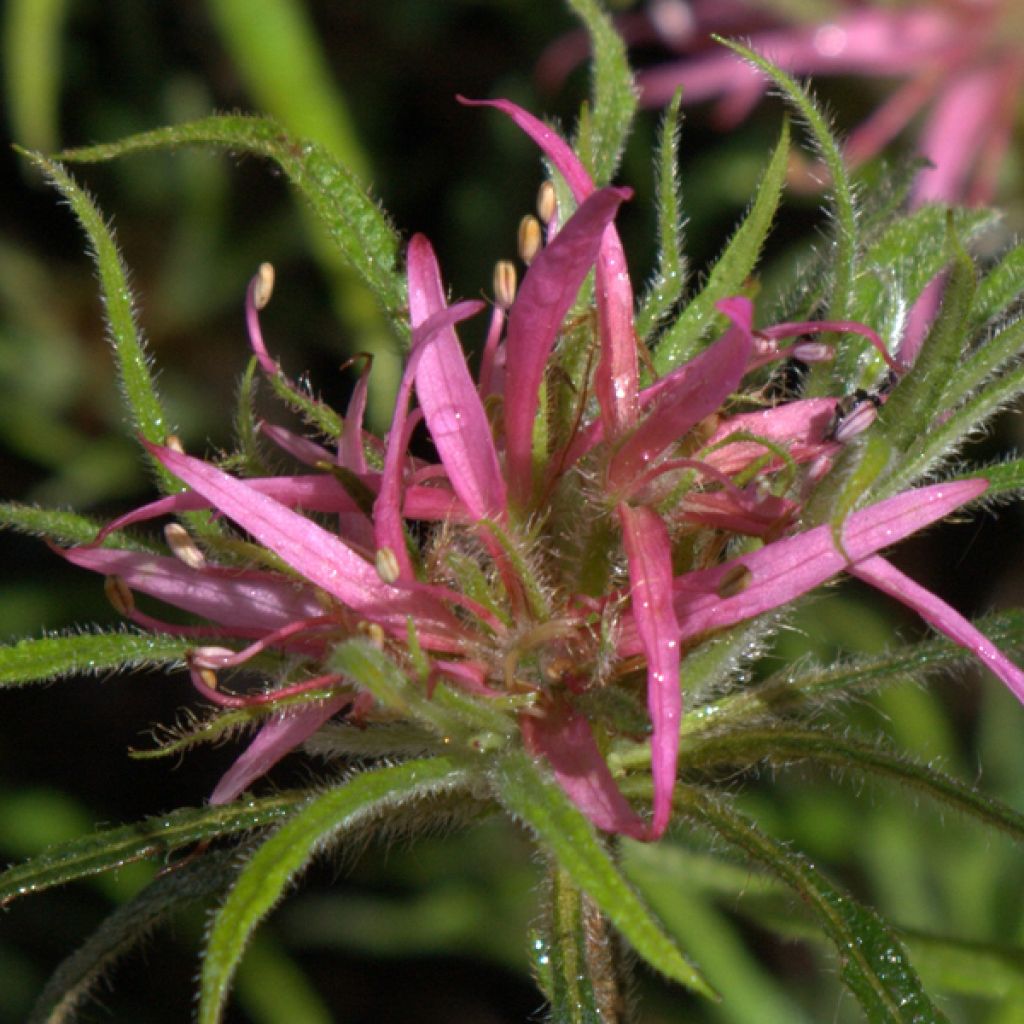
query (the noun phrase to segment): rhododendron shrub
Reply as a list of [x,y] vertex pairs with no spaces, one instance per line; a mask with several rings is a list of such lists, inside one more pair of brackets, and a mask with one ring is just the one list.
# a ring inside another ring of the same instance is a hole
[[[273,298],[274,270],[264,263],[250,281],[243,305],[251,359],[241,394],[239,451],[214,457],[184,450],[164,412],[130,306],[124,269],[104,221],[61,163],[31,155],[79,216],[97,256],[113,346],[132,425],[163,494],[98,528],[70,514],[12,509],[9,521],[49,537],[39,559],[61,558],[99,576],[126,629],[41,637],[2,650],[3,678],[19,683],[149,662],[189,680],[204,715],[165,741],[163,754],[218,740],[236,744],[235,763],[210,785],[209,804],[69,844],[3,875],[5,899],[153,854],[187,851],[60,972],[39,999],[40,1020],[81,997],[106,960],[179,905],[201,896],[216,901],[202,965],[199,1020],[221,1020],[235,967],[259,922],[318,851],[358,845],[378,834],[467,825],[497,810],[526,830],[550,868],[531,960],[554,1020],[620,1020],[625,965],[607,953],[612,932],[663,975],[705,997],[730,999],[728,974],[711,980],[623,873],[621,851],[670,836],[712,838],[716,853],[789,885],[805,903],[810,927],[836,946],[840,975],[871,1021],[944,1020],[912,967],[899,932],[737,807],[735,778],[760,763],[819,762],[904,785],[1021,839],[1022,817],[961,782],[857,735],[826,705],[935,668],[978,662],[1023,701],[1022,622],[1013,614],[975,624],[889,562],[885,551],[914,532],[1021,487],[1024,466],[969,467],[955,457],[964,440],[1022,388],[1018,331],[1005,312],[1018,297],[1018,250],[980,275],[968,247],[991,220],[986,214],[930,209],[900,216],[855,204],[838,150],[811,101],[784,73],[765,65],[800,113],[831,170],[833,233],[796,285],[779,295],[758,294],[758,256],[778,209],[791,143],[785,124],[744,221],[699,286],[686,289],[676,168],[678,102],[662,125],[656,158],[660,259],[648,286],[636,288],[615,222],[632,189],[612,182],[637,95],[620,43],[601,14],[579,4],[594,42],[594,98],[572,139],[511,101],[462,99],[458,117],[511,119],[544,162],[537,213],[523,219],[519,261],[496,265],[487,301],[450,296],[442,257],[422,233],[401,239],[352,175],[312,144],[297,144],[268,120],[221,116],[63,155],[82,163],[172,144],[205,143],[274,160],[323,220],[342,257],[375,295],[407,353],[388,430],[376,437],[364,424],[372,361],[354,360],[349,404],[336,411],[287,376],[287,339],[264,338],[259,314]],[[791,665],[755,676],[752,663],[803,596],[846,574],[900,601],[934,629],[937,638],[837,666]],[[258,381],[309,426],[307,433],[254,417],[251,394]],[[275,793],[276,766],[287,754],[317,758],[317,783]],[[943,272],[945,297],[926,333],[908,331],[914,305]]]

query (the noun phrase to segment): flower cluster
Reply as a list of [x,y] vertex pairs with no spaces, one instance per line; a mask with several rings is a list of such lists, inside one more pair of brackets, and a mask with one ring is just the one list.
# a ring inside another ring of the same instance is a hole
[[[347,637],[365,636],[430,694],[447,687],[501,711],[528,750],[546,762],[571,800],[601,829],[650,840],[663,834],[672,812],[688,648],[715,631],[782,607],[845,570],[895,597],[979,658],[1024,700],[1024,674],[953,609],[900,573],[878,551],[980,497],[985,480],[961,480],[908,491],[856,510],[841,523],[808,521],[805,509],[846,443],[870,425],[885,395],[767,401],[745,382],[759,367],[794,355],[807,363],[831,359],[832,347],[810,335],[859,332],[889,363],[892,388],[912,369],[889,356],[880,338],[860,324],[819,322],[754,327],[751,301],[737,296],[718,304],[728,328],[696,357],[655,379],[634,330],[632,285],[614,219],[629,190],[597,187],[562,137],[508,101],[488,101],[528,134],[568,185],[576,208],[566,216],[545,195],[546,243],[537,248],[517,289],[512,265],[501,263],[479,375],[473,379],[455,326],[482,311],[481,301],[449,303],[435,253],[425,236],[413,236],[405,254],[411,344],[388,436],[378,440],[363,429],[367,376],[360,377],[333,449],[270,425],[264,431],[309,471],[293,475],[239,478],[170,444],[146,447],[188,489],[126,514],[103,532],[162,516],[212,510],[249,536],[250,565],[216,564],[177,522],[165,530],[174,557],[90,545],[63,551],[67,560],[107,576],[109,594],[135,624],[196,637],[190,663],[194,683],[209,700],[226,707],[266,707],[270,717],[212,793],[215,804],[231,800],[336,714],[368,724],[380,713],[374,698],[331,660],[332,650]],[[604,757],[607,741],[627,729],[649,734],[654,804],[649,818],[624,797]],[[246,696],[221,689],[216,675],[270,649],[285,653],[300,670],[276,688]],[[248,289],[247,316],[253,348],[270,378],[283,378],[260,333],[259,311],[270,297],[271,271],[264,267]],[[178,628],[145,615],[134,603],[139,592],[204,618],[210,625]],[[613,691],[646,709],[645,715],[619,716],[598,698]],[[423,427],[430,456],[410,454],[414,433]]]
[[[651,0],[641,14],[632,15],[620,24],[625,36],[635,43],[657,42],[684,56],[640,71],[637,82],[644,105],[661,106],[681,87],[685,104],[716,100],[715,118],[724,128],[740,121],[758,101],[769,82],[764,75],[712,42],[711,35],[744,36],[752,48],[780,68],[798,75],[870,77],[902,83],[847,139],[844,155],[853,167],[877,155],[918,116],[924,113],[917,148],[933,165],[919,174],[912,193],[915,206],[930,201],[985,203],[994,196],[998,175],[1010,145],[1024,73],[1024,21],[1015,0],[938,0],[887,4],[842,0],[814,20],[801,21],[772,12],[771,5],[741,0]],[[585,52],[586,40],[577,35],[552,48],[541,67],[542,76],[553,83]]]

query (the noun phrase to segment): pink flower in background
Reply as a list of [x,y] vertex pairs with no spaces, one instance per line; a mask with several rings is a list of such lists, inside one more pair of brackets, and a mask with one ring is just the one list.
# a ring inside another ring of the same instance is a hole
[[[933,201],[979,204],[991,201],[1011,139],[1024,77],[1024,9],[1018,0],[935,0],[931,2],[881,3],[840,0],[814,21],[798,22],[780,12],[773,16],[771,4],[741,0],[653,0],[622,24],[628,40],[637,43],[659,42],[682,57],[649,67],[637,75],[643,105],[663,106],[681,86],[684,104],[716,100],[715,117],[723,127],[742,120],[763,94],[768,80],[732,53],[713,43],[711,33],[739,38],[774,64],[795,75],[869,77],[894,86],[876,110],[849,134],[844,152],[853,167],[875,156],[913,121],[920,123],[915,148],[935,166],[920,172],[911,195],[914,206]],[[580,37],[568,37],[549,52],[540,69],[542,79],[554,84],[579,57]]]
[[[403,667],[411,667],[411,633],[430,665],[428,690],[442,684],[512,708],[525,746],[546,760],[565,791],[599,828],[645,839],[660,837],[670,820],[680,738],[687,647],[713,632],[782,606],[846,570],[916,609],[932,625],[973,652],[1024,700],[1024,675],[955,611],[899,573],[877,552],[981,496],[984,480],[936,484],[861,508],[845,520],[840,551],[832,525],[802,525],[801,509],[839,448],[835,398],[795,401],[751,412],[733,408],[748,372],[794,351],[779,342],[815,331],[857,331],[885,349],[872,331],[853,323],[782,324],[754,331],[752,303],[737,297],[718,304],[729,326],[704,352],[664,377],[641,387],[632,288],[614,219],[629,190],[597,188],[564,139],[518,106],[489,100],[534,140],[574,193],[576,211],[555,220],[515,294],[505,294],[493,307],[480,374],[473,379],[455,328],[482,310],[482,302],[448,303],[437,259],[427,238],[416,234],[407,248],[407,279],[412,343],[388,436],[379,441],[363,431],[366,378],[360,379],[333,450],[272,426],[265,432],[309,472],[243,479],[170,446],[148,448],[188,489],[120,517],[103,532],[165,515],[210,509],[239,528],[262,556],[246,567],[215,563],[174,523],[166,535],[175,557],[90,546],[63,552],[68,560],[108,576],[120,607],[138,625],[197,637],[190,665],[195,684],[209,700],[231,707],[280,704],[214,791],[214,802],[231,800],[340,710],[372,721],[375,701],[352,680],[324,670],[333,646],[354,635],[365,635]],[[651,820],[642,817],[620,792],[603,754],[611,724],[584,710],[585,694],[618,684],[631,693],[639,671],[645,678],[654,795]],[[571,395],[573,415],[558,418],[554,365],[581,288],[593,271],[595,294],[593,371]],[[215,673],[272,648],[316,668],[280,687],[253,695],[228,694],[218,687]],[[280,375],[260,335],[258,311],[267,298],[265,272],[250,287],[246,311],[254,349],[268,375]],[[193,613],[209,624],[179,628],[144,615],[133,604],[135,591]],[[422,423],[431,446],[425,459],[409,453],[412,434]],[[321,699],[297,706],[280,702],[312,692]],[[807,345],[805,357],[829,358],[827,347]]]

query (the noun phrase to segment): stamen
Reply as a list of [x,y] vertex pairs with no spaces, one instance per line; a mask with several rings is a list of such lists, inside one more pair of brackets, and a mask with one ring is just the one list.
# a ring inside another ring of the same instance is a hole
[[109,602],[118,613],[126,617],[131,617],[135,611],[135,605],[133,593],[123,578],[117,575],[107,575],[104,580],[104,592]]
[[200,570],[206,566],[206,559],[199,547],[183,526],[178,523],[168,523],[164,528],[164,535],[169,548],[174,556],[191,569]]
[[749,568],[742,564],[736,564],[729,568],[720,580],[716,589],[717,595],[722,598],[732,597],[746,590],[752,581],[753,575]]
[[557,200],[554,185],[550,180],[544,180],[539,187],[537,198],[537,214],[541,222],[545,225],[550,224],[557,212]]
[[529,266],[541,248],[542,244],[542,237],[541,226],[537,218],[532,215],[525,215],[520,222],[518,233],[518,252],[523,263]]
[[383,650],[385,645],[386,635],[382,626],[378,623],[363,620],[358,623],[357,630],[368,639],[371,644],[378,650]]
[[185,454],[185,448],[180,438],[176,434],[172,433],[166,436],[165,441],[165,447],[179,454]]
[[504,310],[509,309],[514,302],[517,285],[517,274],[515,266],[511,261],[502,260],[495,263],[493,279],[493,289],[497,305]]
[[375,561],[377,573],[383,582],[390,584],[397,582],[400,576],[400,564],[394,551],[388,547],[382,547],[377,550]]
[[253,300],[256,310],[263,310],[272,298],[275,280],[275,271],[273,265],[268,262],[260,263],[257,273],[252,282],[253,294]]

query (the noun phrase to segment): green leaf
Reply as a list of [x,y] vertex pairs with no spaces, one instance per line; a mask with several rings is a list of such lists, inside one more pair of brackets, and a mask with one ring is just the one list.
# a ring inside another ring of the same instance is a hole
[[153,929],[172,914],[198,901],[208,899],[225,890],[238,872],[237,850],[220,850],[208,853],[160,875],[133,898],[110,914],[80,948],[62,962],[39,995],[26,1024],[64,1024],[75,1019],[77,1009],[104,974],[119,957],[146,938]]
[[716,999],[716,995],[697,969],[688,962],[626,881],[591,825],[557,785],[543,777],[535,764],[525,753],[517,752],[502,759],[495,773],[498,796],[512,814],[530,827],[575,885],[586,892],[642,958],[668,977],[707,997]]
[[976,284],[976,274],[973,262],[956,235],[951,214],[947,222],[947,254],[952,264],[943,292],[941,309],[925,340],[912,370],[901,378],[879,416],[879,430],[900,450],[916,448],[921,437],[927,434],[938,414],[948,408],[952,401],[949,391],[960,387],[955,382],[965,343],[965,335]]
[[901,933],[924,979],[932,985],[945,991],[992,1000],[1002,1000],[1011,996],[1024,997],[1024,951],[1017,945],[977,942],[946,936],[937,935],[908,928]]
[[873,910],[860,904],[832,883],[804,857],[758,829],[753,822],[699,790],[683,787],[677,790],[677,806],[684,815],[706,827],[722,839],[740,849],[749,859],[761,863],[788,884],[803,900],[837,950],[841,978],[860,1003],[870,1024],[937,1024],[948,1020],[927,997],[897,935]]
[[953,405],[987,382],[999,370],[1018,357],[1024,346],[1024,321],[1018,320],[989,336],[968,356],[962,360],[949,384],[945,394],[946,405]]
[[989,488],[983,496],[988,499],[1003,496],[1017,495],[1024,490],[1024,459],[1012,459],[1005,462],[981,467],[968,467],[961,473],[950,479],[963,479],[983,477],[989,481]]
[[[84,545],[92,543],[103,525],[102,521],[68,511],[42,508],[11,502],[0,502],[0,528],[8,528],[24,534],[45,538],[61,545]],[[157,552],[155,547],[126,533],[119,531],[105,537],[102,547],[143,552]]]
[[989,322],[1005,313],[1008,307],[1019,299],[1024,289],[1024,243],[1020,243],[1003,255],[995,266],[988,271],[979,283],[971,313],[971,323],[970,334],[975,334]]
[[65,0],[8,0],[3,26],[3,61],[6,103],[11,136],[27,147],[44,151],[55,149],[58,142],[58,101],[62,74],[66,71],[66,63],[60,59],[61,34],[71,5]]
[[834,731],[769,726],[730,731],[706,737],[695,736],[685,744],[680,756],[680,768],[699,771],[726,766],[752,767],[762,760],[780,767],[802,759],[830,765],[861,775],[871,774],[915,790],[958,812],[1005,833],[1018,842],[1024,842],[1024,816],[1005,804],[946,774],[877,745],[860,741]]
[[[818,152],[825,164],[831,179],[831,195],[834,205],[835,230],[834,241],[835,248],[829,304],[826,318],[832,320],[849,319],[853,285],[857,275],[858,225],[852,189],[839,145],[820,110],[807,90],[788,74],[757,53],[737,42],[713,35],[713,38],[743,57],[773,80],[805,125]],[[841,379],[848,379],[843,367],[836,366]]]
[[260,846],[244,869],[212,923],[203,964],[200,986],[199,1024],[216,1024],[220,1021],[230,982],[253,930],[280,897],[285,887],[316,853],[339,832],[416,800],[457,788],[465,783],[465,772],[453,759],[441,758],[414,761],[363,773],[313,799]]
[[50,849],[26,862],[12,866],[0,874],[0,907],[17,897],[117,868],[129,862],[166,856],[187,845],[267,826],[288,817],[309,797],[307,793],[292,793],[226,806],[179,809],[165,816],[149,818],[135,824],[105,829]]
[[[20,151],[40,170],[65,198],[78,218],[88,238],[99,274],[105,306],[105,316],[116,362],[121,390],[129,412],[133,431],[149,441],[162,445],[174,430],[168,420],[156,390],[148,353],[135,319],[134,300],[127,279],[127,272],[117,248],[113,234],[93,202],[61,165],[36,154]],[[181,484],[154,459],[149,459],[164,493],[179,491]]]
[[315,140],[360,178],[366,181],[369,173],[368,161],[358,141],[352,117],[343,95],[332,80],[332,74],[307,6],[297,0],[212,0],[207,7],[236,67],[243,77],[256,108],[269,114],[279,121],[294,135]]
[[186,653],[194,644],[193,640],[175,636],[124,631],[45,635],[40,638],[25,638],[12,645],[0,646],[0,687],[47,681],[74,674],[109,672],[149,666],[177,666],[183,664]]
[[[936,637],[874,655],[864,655],[825,665],[805,663],[788,666],[756,685],[695,708],[684,716],[681,734],[685,737],[704,730],[710,722],[725,726],[752,719],[757,720],[767,713],[778,716],[820,707],[825,700],[848,700],[852,696],[865,694],[882,686],[912,681],[921,682],[931,673],[948,671],[974,663],[974,655],[944,637]],[[1024,651],[1024,611],[1015,610],[982,617],[973,624],[995,643],[1008,652]]]
[[92,163],[132,153],[191,144],[206,144],[265,157],[275,162],[309,203],[318,220],[323,224],[345,263],[357,273],[395,324],[405,331],[405,284],[397,269],[399,238],[378,205],[371,199],[354,175],[322,146],[314,142],[293,140],[273,119],[233,115],[212,117],[134,135],[115,143],[65,151],[63,159]]
[[657,185],[658,268],[639,307],[636,319],[636,332],[641,339],[647,340],[658,326],[661,320],[678,302],[684,290],[687,273],[684,252],[683,226],[678,169],[680,132],[679,121],[682,92],[678,90],[662,118],[655,166]]
[[717,326],[724,323],[724,317],[713,310],[715,303],[726,297],[740,293],[748,277],[754,269],[778,206],[788,164],[789,148],[789,122],[783,124],[781,136],[759,184],[750,210],[712,269],[702,290],[691,300],[675,323],[664,332],[653,355],[655,369],[658,375],[664,375],[694,355],[701,339]]
[[591,40],[592,54],[592,108],[589,118],[581,120],[578,147],[589,158],[584,160],[598,188],[610,183],[616,170],[631,127],[637,104],[637,95],[627,58],[625,43],[606,14],[595,0],[568,0],[569,5],[584,23]]

